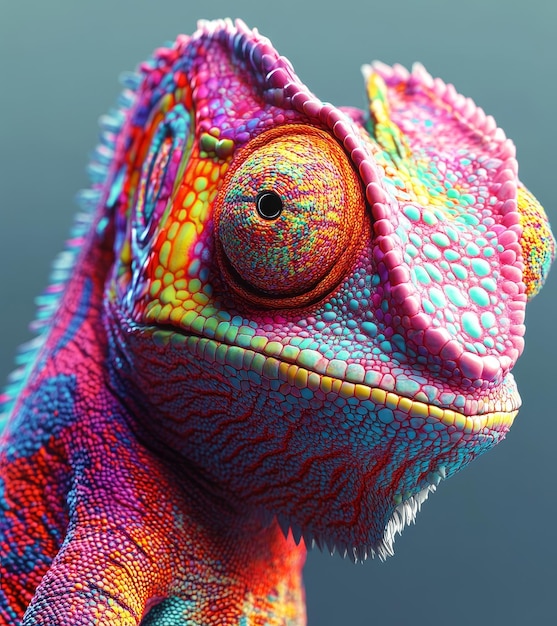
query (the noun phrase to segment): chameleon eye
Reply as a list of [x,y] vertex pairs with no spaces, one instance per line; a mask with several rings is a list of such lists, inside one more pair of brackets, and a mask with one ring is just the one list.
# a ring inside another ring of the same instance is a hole
[[346,155],[336,140],[325,131],[309,126],[289,125],[263,133],[243,148],[230,166],[215,204],[215,224],[217,257],[227,283],[238,293],[252,302],[269,307],[303,304],[321,297],[336,286],[354,259],[355,250],[363,243],[362,231],[366,228],[365,203],[360,182]]
[[263,191],[258,194],[256,200],[257,213],[264,219],[269,220],[274,220],[278,218],[282,212],[283,206],[282,200],[279,195],[271,191]]
[[141,169],[136,201],[136,214],[135,225],[137,241],[142,247],[150,240],[160,220],[173,193],[179,169],[185,155],[189,136],[189,116],[183,106],[179,105],[168,113],[156,129],[146,150],[146,154]]

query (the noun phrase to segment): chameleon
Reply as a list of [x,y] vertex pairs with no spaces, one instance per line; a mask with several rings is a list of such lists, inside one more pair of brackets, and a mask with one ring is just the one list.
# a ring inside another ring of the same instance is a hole
[[525,305],[541,289],[556,249],[544,208],[519,180],[514,145],[481,108],[417,64],[410,70],[377,62],[363,67],[368,103],[366,110],[325,104],[300,81],[291,64],[256,30],[227,19],[200,23],[193,36],[180,35],[122,80],[124,88],[115,109],[101,119],[101,140],[89,166],[91,187],[79,195],[80,210],[65,250],[55,263],[50,286],[39,299],[34,340],[20,350],[19,366],[2,396],[5,423],[0,442],[0,624],[231,625],[306,624],[302,571],[307,547],[315,546],[359,560],[393,555],[393,542],[439,484],[506,437],[521,403],[511,370],[523,350]]

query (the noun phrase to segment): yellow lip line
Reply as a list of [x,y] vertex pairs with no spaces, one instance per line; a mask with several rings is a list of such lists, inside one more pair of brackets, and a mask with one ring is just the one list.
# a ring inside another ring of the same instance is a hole
[[447,409],[402,397],[394,393],[375,388],[371,390],[370,397],[374,402],[383,404],[390,408],[396,408],[408,413],[412,417],[419,417],[423,418],[434,417],[447,426],[453,426],[467,433],[476,433],[486,428],[491,430],[510,427],[518,413],[518,409],[510,411],[496,411],[474,416],[467,416],[451,409]]
[[378,388],[373,388],[366,385],[347,381],[316,373],[296,365],[279,361],[279,372],[286,372],[288,383],[304,382],[307,373],[307,387],[312,388],[309,382],[311,374],[321,378],[319,387],[322,391],[335,393],[344,398],[354,397],[362,401],[370,400],[375,404],[407,413],[409,417],[428,418],[434,418],[447,426],[453,426],[466,433],[477,433],[485,428],[492,429],[510,428],[519,410],[505,411],[495,411],[479,415],[467,416],[451,409],[446,409],[419,401]]
[[345,398],[355,397],[361,401],[371,401],[375,404],[407,413],[411,417],[426,419],[433,418],[448,427],[452,426],[465,433],[477,433],[486,428],[490,430],[506,430],[510,428],[518,412],[518,408],[508,411],[495,411],[477,415],[467,416],[454,410],[433,405],[401,396],[393,392],[325,375],[251,349],[227,343],[214,339],[167,329],[158,328],[153,335],[177,345],[188,344],[198,356],[206,361],[234,367],[243,367],[269,379],[281,380],[300,389],[307,388],[313,391],[321,390],[324,394],[333,393]]

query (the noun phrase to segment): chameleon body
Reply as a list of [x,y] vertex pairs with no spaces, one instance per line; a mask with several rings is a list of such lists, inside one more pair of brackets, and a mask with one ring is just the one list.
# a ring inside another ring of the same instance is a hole
[[304,624],[305,618],[301,572],[307,543],[349,554],[355,559],[392,554],[393,536],[407,524],[436,485],[506,437],[521,402],[510,371],[523,349],[525,303],[542,287],[555,247],[543,209],[518,180],[514,146],[480,108],[418,65],[411,71],[379,64],[363,68],[370,105],[366,111],[323,104],[297,77],[291,65],[256,31],[228,20],[201,23],[197,32],[159,50],[133,75],[126,76],[118,108],[102,120],[101,143],[90,167],[93,187],[80,195],[83,208],[66,251],[55,266],[52,285],[39,302],[38,339],[22,355],[23,369],[3,396],[9,416],[1,440],[0,524],[1,542],[0,622],[4,624]]

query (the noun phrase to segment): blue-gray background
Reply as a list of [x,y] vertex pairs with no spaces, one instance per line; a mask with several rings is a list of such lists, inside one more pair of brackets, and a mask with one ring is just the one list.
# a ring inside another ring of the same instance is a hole
[[[111,106],[119,90],[116,79],[120,70],[131,69],[157,46],[181,32],[192,33],[199,17],[239,16],[271,38],[278,51],[291,60],[298,74],[322,100],[364,107],[364,90],[358,67],[374,58],[408,65],[417,60],[485,108],[517,143],[521,178],[537,195],[557,224],[555,201],[557,133],[556,115],[557,5],[553,0],[337,0],[259,2],[212,0],[203,9],[188,1],[104,0],[78,2],[70,0],[0,0],[0,380],[10,372],[15,347],[29,337],[27,326],[34,313],[33,299],[46,284],[50,261],[62,247],[72,221],[74,192],[87,184],[84,171],[87,155],[96,142],[96,119]],[[309,625],[514,625],[555,623],[557,549],[554,534],[557,511],[555,459],[556,423],[556,270],[543,293],[528,308],[527,350],[515,370],[525,405],[507,441],[440,488],[418,517],[418,523],[397,540],[397,554],[386,563],[369,562],[363,566],[311,552],[306,569]]]

